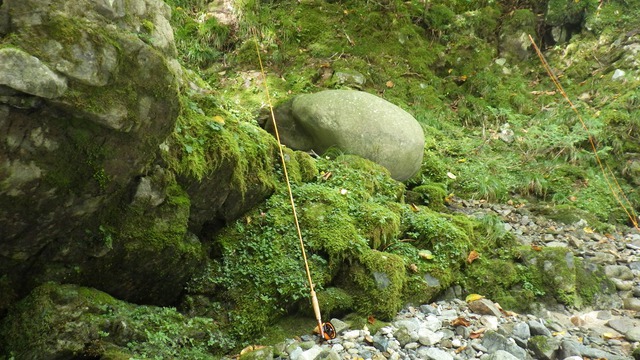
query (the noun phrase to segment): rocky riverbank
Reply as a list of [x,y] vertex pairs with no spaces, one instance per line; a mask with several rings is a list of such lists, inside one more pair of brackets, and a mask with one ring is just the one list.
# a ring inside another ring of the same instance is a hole
[[575,256],[603,266],[606,274],[618,290],[616,294],[604,296],[591,308],[574,309],[558,304],[536,304],[530,314],[520,314],[502,309],[499,304],[480,296],[468,296],[460,286],[449,288],[438,301],[428,304],[406,307],[387,325],[373,332],[366,328],[350,328],[348,324],[338,319],[332,319],[338,333],[337,338],[320,344],[316,335],[304,335],[273,346],[246,351],[240,358],[310,359],[431,359],[435,360],[470,359],[556,359],[569,360],[592,359],[627,359],[640,358],[637,350],[640,343],[640,319],[636,316],[640,308],[640,283],[637,279],[640,269],[640,234],[636,229],[607,233],[595,232],[583,218],[568,225],[540,215],[539,211],[523,205],[505,204],[491,204],[481,201],[454,199],[450,206],[452,210],[475,216],[489,213],[500,216],[507,231],[511,232],[522,244],[538,247],[563,247],[571,249]]

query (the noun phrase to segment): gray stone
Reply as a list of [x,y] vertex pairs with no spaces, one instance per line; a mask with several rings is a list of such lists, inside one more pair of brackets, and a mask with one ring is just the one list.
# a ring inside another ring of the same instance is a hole
[[379,335],[377,334],[373,336],[373,346],[377,349],[381,351],[387,351],[387,349],[389,345],[389,338],[383,335]]
[[520,322],[516,323],[513,329],[513,335],[519,338],[524,340],[528,340],[531,336],[531,334],[530,329],[528,324],[524,322]]
[[394,334],[394,336],[399,343],[401,347],[405,347],[408,343],[416,342],[419,338],[417,334],[417,331],[411,332],[405,328],[399,328]]
[[[320,346],[316,345],[314,345],[314,346],[304,351],[298,356],[297,360],[313,360],[317,358],[323,351],[323,350]],[[290,358],[293,360],[293,357]]]
[[67,91],[67,83],[66,78],[55,73],[37,58],[19,49],[10,47],[0,49],[0,85],[4,85],[21,92],[49,99],[60,97]]
[[420,326],[424,328],[428,329],[434,332],[440,330],[442,327],[442,322],[439,318],[432,314],[430,314],[422,321]]
[[339,354],[333,349],[325,349],[314,359],[317,360],[340,360],[341,358]]
[[636,326],[636,322],[633,320],[629,318],[615,318],[617,319],[612,319],[607,322],[606,325],[620,333],[624,334],[635,326]]
[[559,359],[567,358],[573,356],[581,356],[580,346],[584,346],[571,338],[562,340],[557,354]]
[[528,341],[529,349],[533,351],[536,356],[536,359],[545,360],[555,360],[555,355],[556,351],[560,348],[560,340],[556,339],[556,338],[539,335],[534,336]]
[[413,317],[412,318],[399,320],[394,322],[394,326],[399,329],[399,330],[404,328],[405,329],[410,332],[417,332],[418,329],[421,325],[421,323],[417,318]]
[[628,264],[629,268],[633,271],[633,270],[640,271],[640,261],[633,261]]
[[418,330],[419,342],[424,345],[429,346],[437,344],[443,338],[443,334],[439,332],[434,332],[426,328],[422,328]]
[[639,311],[640,311],[640,298],[626,298],[624,299],[623,300],[623,308],[628,310]]
[[[409,113],[379,97],[365,92],[346,90],[328,90],[313,94],[299,95],[276,109],[280,137],[284,144],[294,149],[323,153],[333,146],[346,153],[357,155],[377,163],[388,169],[394,179],[401,181],[406,180],[415,174],[421,166],[424,146],[424,134],[421,126]],[[269,121],[266,126],[267,131],[273,132],[273,125]]]
[[614,279],[627,280],[633,280],[634,276],[630,268],[626,266],[622,265],[607,265],[603,268],[607,277]]
[[530,329],[530,331],[531,335],[535,336],[536,335],[541,335],[550,337],[552,335],[550,331],[541,321],[537,320],[534,320],[527,323]]
[[596,252],[594,256],[589,260],[593,263],[602,265],[607,264],[615,264],[616,262],[616,256],[610,253]]
[[613,81],[623,79],[626,73],[622,70],[620,69],[616,69],[613,74],[611,78]]
[[335,71],[331,77],[331,81],[337,84],[342,85],[352,86],[359,87],[365,84],[366,80],[364,75],[356,71]]
[[627,340],[631,342],[639,342],[640,340],[640,327],[635,327],[628,330],[628,331],[624,333]]
[[496,352],[490,355],[487,359],[490,360],[523,360],[521,359],[520,359],[508,352],[503,350],[497,350]]
[[334,327],[335,328],[336,334],[340,334],[348,329],[349,329],[349,325],[341,320],[336,318],[332,318],[330,321],[331,323]]
[[445,351],[432,347],[426,348],[420,348],[417,352],[420,359],[431,360],[453,360],[453,356]]
[[438,309],[437,308],[433,306],[428,304],[425,304],[420,306],[420,311],[426,314],[436,314],[438,313]]
[[525,359],[527,355],[527,351],[518,346],[512,338],[508,338],[493,331],[487,331],[482,341],[482,344],[490,354],[499,350],[503,350],[508,352],[520,359]]
[[455,329],[456,334],[460,336],[464,339],[470,338],[469,337],[471,333],[471,329],[469,327],[461,326],[457,326]]

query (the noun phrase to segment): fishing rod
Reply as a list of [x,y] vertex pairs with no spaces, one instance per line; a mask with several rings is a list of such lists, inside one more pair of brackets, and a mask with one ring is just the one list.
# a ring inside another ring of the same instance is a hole
[[268,105],[276,139],[278,144],[279,153],[283,169],[284,176],[287,188],[297,234],[302,255],[304,262],[305,271],[310,290],[310,296],[313,309],[317,323],[317,328],[321,338],[327,340],[332,339],[336,337],[336,332],[334,326],[329,322],[323,322],[321,316],[320,308],[312,279],[300,226],[294,199],[287,169],[285,157],[282,149],[282,145],[275,117],[272,103],[265,73],[256,36],[254,40],[264,86]]

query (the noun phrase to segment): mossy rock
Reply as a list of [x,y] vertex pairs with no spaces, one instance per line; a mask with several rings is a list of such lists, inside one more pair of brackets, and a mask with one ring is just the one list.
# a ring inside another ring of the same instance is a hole
[[545,294],[542,284],[537,282],[537,276],[529,274],[532,270],[518,265],[513,259],[492,259],[482,257],[469,264],[466,268],[462,279],[468,292],[481,294],[500,304],[503,308],[519,311],[524,311],[528,310],[528,306],[534,301],[536,297]]
[[138,199],[124,208],[124,212],[113,215],[112,223],[107,223],[100,229],[102,242],[98,248],[92,249],[93,258],[84,265],[84,282],[112,293],[121,298],[138,302],[165,305],[173,304],[181,293],[190,275],[203,265],[206,257],[205,250],[199,240],[187,231],[190,209],[190,199],[170,173],[164,172],[165,175],[150,176],[153,186],[158,186],[163,198],[162,202],[155,207],[150,205],[147,198]]
[[429,184],[421,185],[416,187],[412,189],[412,191],[418,193],[421,199],[421,203],[427,205],[431,208],[435,210],[442,210],[444,207],[444,201],[447,195],[447,191],[443,183],[431,183]]
[[399,256],[374,250],[370,250],[361,255],[358,261],[344,269],[345,273],[340,286],[354,296],[354,306],[358,313],[373,315],[383,320],[393,318],[403,305],[402,292],[406,279],[406,274],[403,259]]
[[[354,310],[354,300],[353,296],[343,289],[338,287],[328,287],[328,288],[317,290],[317,297],[323,317],[327,318],[340,317]],[[300,305],[301,314],[302,313],[312,319],[314,315],[312,308],[308,302],[302,302]]]
[[369,241],[369,247],[373,249],[383,250],[390,245],[393,241],[397,239],[400,234],[400,219],[402,212],[402,207],[397,204],[393,207],[393,203],[382,204],[370,201],[361,204],[355,212],[353,210],[354,218],[360,231]]
[[571,225],[583,220],[587,221],[587,223],[593,226],[600,224],[600,222],[594,215],[589,213],[570,204],[560,204],[549,206],[551,205],[532,206],[531,211],[536,214],[539,214],[547,218],[567,225]]
[[114,299],[107,294],[91,288],[47,283],[37,288],[27,297],[15,305],[0,326],[0,348],[18,358],[63,358],[96,357],[113,359],[136,358],[190,358],[213,359],[215,353],[227,352],[234,343],[223,335],[211,319],[203,318],[187,318],[173,309],[135,305]]
[[459,225],[472,225],[467,221],[459,222],[462,218],[458,216],[453,216],[439,213],[427,208],[421,208],[417,211],[407,211],[403,220],[403,231],[406,237],[414,240],[413,245],[420,249],[427,249],[432,251],[435,258],[434,262],[440,262],[444,265],[459,265],[466,257],[470,250],[471,244],[470,240],[473,235],[473,227],[465,228]]

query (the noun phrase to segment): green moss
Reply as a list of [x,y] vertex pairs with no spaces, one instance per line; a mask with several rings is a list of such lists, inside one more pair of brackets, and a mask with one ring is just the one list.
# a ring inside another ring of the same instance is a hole
[[[263,130],[244,121],[237,116],[226,110],[212,96],[189,96],[184,93],[181,99],[181,112],[172,135],[165,142],[165,151],[161,154],[169,166],[179,174],[201,181],[205,177],[221,169],[230,172],[232,186],[242,194],[246,192],[248,184],[261,184],[271,189],[275,186],[276,176],[274,169],[277,159],[277,145],[274,138]],[[292,170],[297,170],[292,165]]]
[[454,217],[441,214],[426,208],[422,208],[416,212],[411,211],[405,213],[404,222],[404,232],[405,236],[413,240],[413,245],[421,249],[427,249],[432,251],[434,256],[434,262],[443,267],[449,267],[458,268],[462,263],[471,249],[470,234],[456,224]]
[[318,176],[319,172],[316,164],[316,160],[309,155],[308,153],[300,151],[295,151],[295,158],[298,164],[300,170],[301,176],[301,180],[304,182],[309,182],[313,180]]
[[615,286],[605,274],[601,266],[594,264],[588,263],[579,258],[576,257],[576,288],[580,297],[580,298],[585,305],[596,303],[601,295],[615,294],[617,290]]
[[[328,318],[340,316],[352,310],[354,306],[354,299],[348,292],[343,289],[335,287],[329,287],[317,293],[318,301],[324,316]],[[310,312],[309,315],[313,315]],[[306,308],[310,310],[312,309]]]
[[576,267],[575,258],[571,252],[563,248],[543,248],[541,252],[528,248],[522,248],[521,255],[524,263],[532,272],[531,276],[540,286],[544,290],[547,295],[552,297],[559,302],[569,306],[581,306],[581,300],[577,291],[576,276]]
[[400,215],[402,211],[401,206],[396,206],[395,209],[386,204],[382,205],[375,202],[366,202],[351,213],[354,215],[361,233],[369,240],[369,247],[373,249],[383,250],[391,244],[397,238],[400,233]]
[[532,336],[529,340],[532,344],[530,345],[541,353],[548,353],[548,351],[552,349],[550,349],[550,345],[547,337],[543,335],[535,335],[537,336]]
[[527,311],[528,307],[537,297],[545,294],[541,284],[538,280],[537,276],[529,274],[532,270],[514,263],[513,259],[491,259],[482,257],[476,260],[465,269],[465,274],[462,278],[464,281],[466,289],[471,293],[478,293],[488,297],[494,301],[499,303],[503,308],[519,311]]
[[443,184],[439,183],[432,183],[419,186],[414,188],[413,191],[419,194],[421,199],[421,203],[427,205],[432,209],[436,210],[440,210],[444,208],[444,201],[447,194],[446,188]]
[[355,296],[354,306],[359,313],[373,315],[384,320],[393,318],[403,305],[402,296],[402,290],[406,280],[404,263],[401,257],[397,255],[371,250],[361,255],[358,261],[343,271],[349,272],[345,276],[345,288]]
[[382,328],[389,325],[389,322],[373,317],[373,318],[368,315],[363,316],[362,314],[354,313],[349,313],[343,320],[348,324],[351,329],[362,329],[367,328],[371,334],[375,334]]
[[4,349],[18,357],[32,358],[45,356],[56,357],[84,357],[89,356],[115,359],[137,357],[151,358],[158,357],[170,357],[208,359],[214,358],[213,353],[228,350],[230,343],[226,343],[218,328],[210,319],[200,318],[187,318],[172,309],[133,305],[117,300],[106,294],[93,289],[49,283],[36,288],[28,297],[21,301],[13,308],[0,329],[2,334]]

